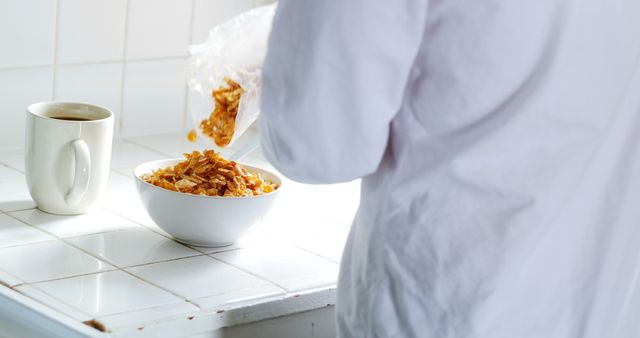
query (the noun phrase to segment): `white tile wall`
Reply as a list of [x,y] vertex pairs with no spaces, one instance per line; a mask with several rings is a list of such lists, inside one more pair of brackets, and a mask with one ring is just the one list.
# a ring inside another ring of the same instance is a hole
[[190,44],[203,41],[211,27],[247,9],[272,0],[24,0],[0,0],[0,121],[0,151],[23,148],[24,144],[24,115],[27,104],[48,100],[83,101],[106,106],[117,114],[117,136],[134,136],[167,132],[183,131],[187,108],[184,72]]
[[230,2],[225,0],[195,0],[193,18],[193,24],[192,39],[193,43],[201,43],[207,40],[209,30],[218,23],[224,22],[239,14],[252,8],[254,4],[254,1],[248,0],[238,0]]
[[41,68],[10,70],[0,71],[0,121],[0,146],[5,149],[23,147],[26,108],[29,104],[41,101],[50,100],[52,96],[53,78],[53,70],[49,67]]
[[58,68],[55,85],[55,100],[92,103],[106,107],[114,112],[116,120],[115,125],[117,130],[120,118],[121,86],[122,78],[123,64],[119,62],[113,63],[62,66]]
[[126,7],[126,0],[59,0],[59,12],[57,56],[58,63],[66,64],[99,61],[109,61],[121,59],[123,54],[125,31]]
[[123,98],[123,113],[122,134],[126,136],[162,133],[179,131],[184,129],[184,115],[186,87],[184,69],[186,65],[185,60],[178,59],[176,60],[164,60],[133,62],[125,64],[126,70]]
[[133,59],[163,57],[180,57],[187,56],[190,31],[190,24],[193,0],[129,0],[129,16],[127,32],[126,58]]
[[56,17],[55,0],[23,0],[19,1],[9,0],[0,0],[0,39],[2,46],[0,56],[0,68],[17,67],[39,65],[51,65],[54,60],[54,42]]

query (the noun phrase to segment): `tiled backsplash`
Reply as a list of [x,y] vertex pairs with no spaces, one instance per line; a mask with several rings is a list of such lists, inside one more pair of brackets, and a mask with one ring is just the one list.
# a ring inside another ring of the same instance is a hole
[[104,105],[116,113],[116,135],[131,136],[187,130],[187,94],[184,72],[190,44],[204,42],[211,27],[255,6],[271,2],[271,0],[22,0],[0,0],[0,150],[23,148],[25,109],[31,103],[48,100],[78,101]]

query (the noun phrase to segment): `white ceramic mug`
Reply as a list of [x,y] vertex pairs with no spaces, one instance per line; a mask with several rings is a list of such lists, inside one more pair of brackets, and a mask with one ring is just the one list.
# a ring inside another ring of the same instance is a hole
[[27,109],[26,127],[25,162],[26,179],[31,196],[39,209],[46,212],[65,215],[85,213],[96,203],[108,180],[113,135],[114,115],[109,109],[84,103],[43,102],[30,105]]

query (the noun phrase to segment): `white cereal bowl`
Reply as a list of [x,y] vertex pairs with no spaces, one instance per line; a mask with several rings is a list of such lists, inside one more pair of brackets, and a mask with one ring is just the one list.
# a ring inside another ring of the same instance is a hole
[[265,170],[249,166],[243,165],[248,171],[260,174],[265,179],[277,184],[279,188],[272,192],[263,195],[244,197],[228,197],[204,196],[175,192],[155,186],[142,180],[141,176],[154,170],[175,165],[184,159],[170,159],[144,163],[134,168],[135,183],[140,198],[149,215],[158,226],[179,241],[184,243],[198,246],[215,247],[230,245],[248,232],[259,223],[272,206],[281,188],[282,181],[274,174]]

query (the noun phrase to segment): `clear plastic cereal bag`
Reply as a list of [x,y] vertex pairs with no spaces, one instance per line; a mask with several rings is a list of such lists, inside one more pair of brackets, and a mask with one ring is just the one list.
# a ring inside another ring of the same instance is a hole
[[[267,45],[276,4],[254,8],[241,14],[230,20],[211,29],[208,38],[204,43],[191,46],[190,51],[191,56],[187,68],[187,81],[190,92],[189,111],[192,119],[200,135],[210,138],[220,147],[231,145],[256,119],[259,113],[259,105],[261,89],[261,69],[266,55]],[[195,141],[196,135],[193,130],[188,137]]]

